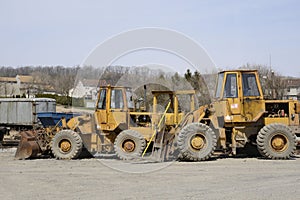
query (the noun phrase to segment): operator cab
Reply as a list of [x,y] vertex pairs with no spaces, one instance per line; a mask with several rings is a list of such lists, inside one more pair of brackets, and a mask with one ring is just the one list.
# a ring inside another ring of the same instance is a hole
[[[97,109],[105,110],[106,109],[113,109],[130,110],[134,109],[134,104],[132,96],[133,96],[131,88],[121,87],[115,87],[107,86],[109,87],[104,87],[100,88],[99,95],[99,100],[97,104]],[[106,98],[109,96],[111,98]]]
[[[224,71],[219,73],[218,76],[216,93],[215,97],[218,99],[235,98],[247,97],[249,98],[253,97],[258,98],[262,98],[262,93],[260,89],[256,70],[238,70],[234,71]],[[243,87],[238,87],[241,86]]]
[[113,86],[107,85],[109,86],[101,86],[99,90],[98,96],[98,100],[96,103],[96,113],[95,111],[96,119],[97,123],[98,121],[98,126],[103,130],[114,130],[118,127],[122,127],[122,129],[128,129],[128,118],[127,116],[129,112],[134,110],[134,104],[132,96],[132,92],[131,88],[127,87],[123,87]]
[[[261,114],[259,110],[264,110],[263,104],[261,104],[261,100],[263,100],[263,96],[258,76],[257,70],[232,70],[228,71],[219,72],[218,76],[216,92],[216,98],[220,102],[227,103],[222,106],[226,111],[225,114],[230,121],[250,121],[254,119]],[[253,109],[257,107],[259,109]]]

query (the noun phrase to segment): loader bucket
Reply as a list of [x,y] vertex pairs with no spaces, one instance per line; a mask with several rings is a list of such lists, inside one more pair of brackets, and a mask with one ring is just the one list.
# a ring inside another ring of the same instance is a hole
[[36,143],[36,138],[33,132],[27,131],[25,131],[20,133],[21,137],[15,156],[16,159],[23,159],[36,157],[41,151],[39,146],[37,142]]

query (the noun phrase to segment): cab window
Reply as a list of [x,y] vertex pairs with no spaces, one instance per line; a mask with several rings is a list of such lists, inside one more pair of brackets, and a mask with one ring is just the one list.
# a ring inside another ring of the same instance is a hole
[[134,108],[133,95],[131,90],[129,89],[127,89],[126,92],[126,96],[128,107],[129,109],[133,109]]
[[216,98],[220,98],[221,97],[221,93],[224,76],[224,73],[220,73],[218,76],[217,84],[216,95],[215,94]]
[[106,109],[106,89],[102,89],[98,92],[100,92],[100,96],[98,104],[98,109]]
[[258,88],[255,74],[251,73],[244,73],[246,74],[242,74],[243,93],[243,95],[247,97],[252,96],[260,96]]
[[232,74],[234,73],[230,74],[227,74],[226,79],[224,91],[223,97],[226,98],[236,98],[237,96],[237,81],[236,74]]
[[124,103],[122,90],[120,89],[113,89],[111,94],[111,100],[110,107],[113,109],[123,109],[124,107]]

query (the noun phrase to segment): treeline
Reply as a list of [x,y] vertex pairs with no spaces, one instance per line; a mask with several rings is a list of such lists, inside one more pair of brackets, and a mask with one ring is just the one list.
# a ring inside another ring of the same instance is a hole
[[10,77],[14,77],[17,75],[31,75],[35,72],[37,72],[49,75],[49,76],[53,76],[64,73],[76,75],[77,72],[80,67],[78,66],[73,67],[57,66],[27,66],[19,67],[1,66],[0,69],[0,74],[1,76]]
[[45,89],[62,95],[67,96],[70,89],[74,86],[74,82],[78,71],[80,69],[78,66],[74,67],[54,66],[27,66],[21,67],[16,68],[12,67],[0,67],[0,76],[5,77],[16,77],[17,75],[21,75],[32,76],[32,81],[28,87],[34,87],[38,86],[37,91],[42,93]]
[[[32,84],[43,84],[48,86],[57,94],[68,97],[70,89],[74,88],[79,81],[88,80],[100,80],[104,83],[115,85],[132,87],[138,97],[144,97],[144,85],[147,85],[147,95],[151,95],[151,90],[188,90],[193,89],[197,91],[198,103],[200,105],[206,104],[210,102],[215,90],[216,78],[215,74],[202,74],[198,71],[187,70],[184,74],[180,74],[177,72],[164,71],[160,68],[138,67],[114,66],[106,67],[105,68],[88,66],[81,67],[77,66],[72,67],[56,66],[28,66],[19,68],[7,67],[0,67],[0,76],[13,77],[17,75],[31,75],[33,78]],[[252,65],[248,64],[240,68],[247,69],[258,69],[263,89],[270,94],[270,90],[275,90],[278,98],[282,97],[285,86],[279,73],[275,73],[268,67],[260,65]],[[97,87],[100,81],[89,86]],[[38,93],[43,93],[42,88]]]
[[[32,84],[41,84],[49,86],[57,95],[68,96],[70,89],[74,88],[79,81],[88,80],[101,80],[108,84],[122,86],[132,87],[137,94],[137,96],[143,96],[143,86],[148,84],[148,92],[150,96],[152,90],[187,90],[194,89],[198,91],[198,104],[209,103],[209,98],[207,98],[209,91],[214,89],[214,85],[215,75],[212,82],[212,83],[206,84],[200,73],[196,71],[192,73],[189,69],[184,76],[176,72],[165,71],[157,67],[153,69],[148,67],[135,67],[113,66],[102,68],[98,68],[90,66],[79,67],[79,66],[70,67],[58,66],[28,66],[24,67],[15,68],[11,67],[0,67],[0,76],[13,77],[17,75],[29,75],[33,77]],[[38,93],[42,93],[43,88],[42,87]],[[95,84],[94,87],[99,86]],[[70,100],[66,100],[67,103]],[[209,84],[210,88],[207,87]]]

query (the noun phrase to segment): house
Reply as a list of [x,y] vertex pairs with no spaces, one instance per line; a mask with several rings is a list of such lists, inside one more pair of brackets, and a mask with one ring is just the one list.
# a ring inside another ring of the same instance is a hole
[[286,89],[284,91],[284,99],[291,99],[289,98],[296,100],[300,100],[300,78],[287,78],[283,81],[285,82],[284,84],[286,85]]
[[68,95],[74,98],[84,98],[85,106],[90,108],[95,106],[95,103],[97,99],[97,94],[99,86],[106,85],[107,85],[106,81],[104,80],[88,79],[79,80],[75,87],[70,90]]
[[28,97],[31,95],[29,94],[34,94],[35,89],[36,91],[36,86],[37,85],[33,84],[33,80],[32,76],[26,76],[18,75],[15,77],[0,77],[0,96],[3,97],[19,97],[24,96]]
[[0,77],[0,97],[26,97],[28,98],[35,97],[36,94],[41,93],[55,94],[55,91],[52,86],[46,84],[41,81],[43,80],[38,80],[32,76],[18,75],[15,77]]

